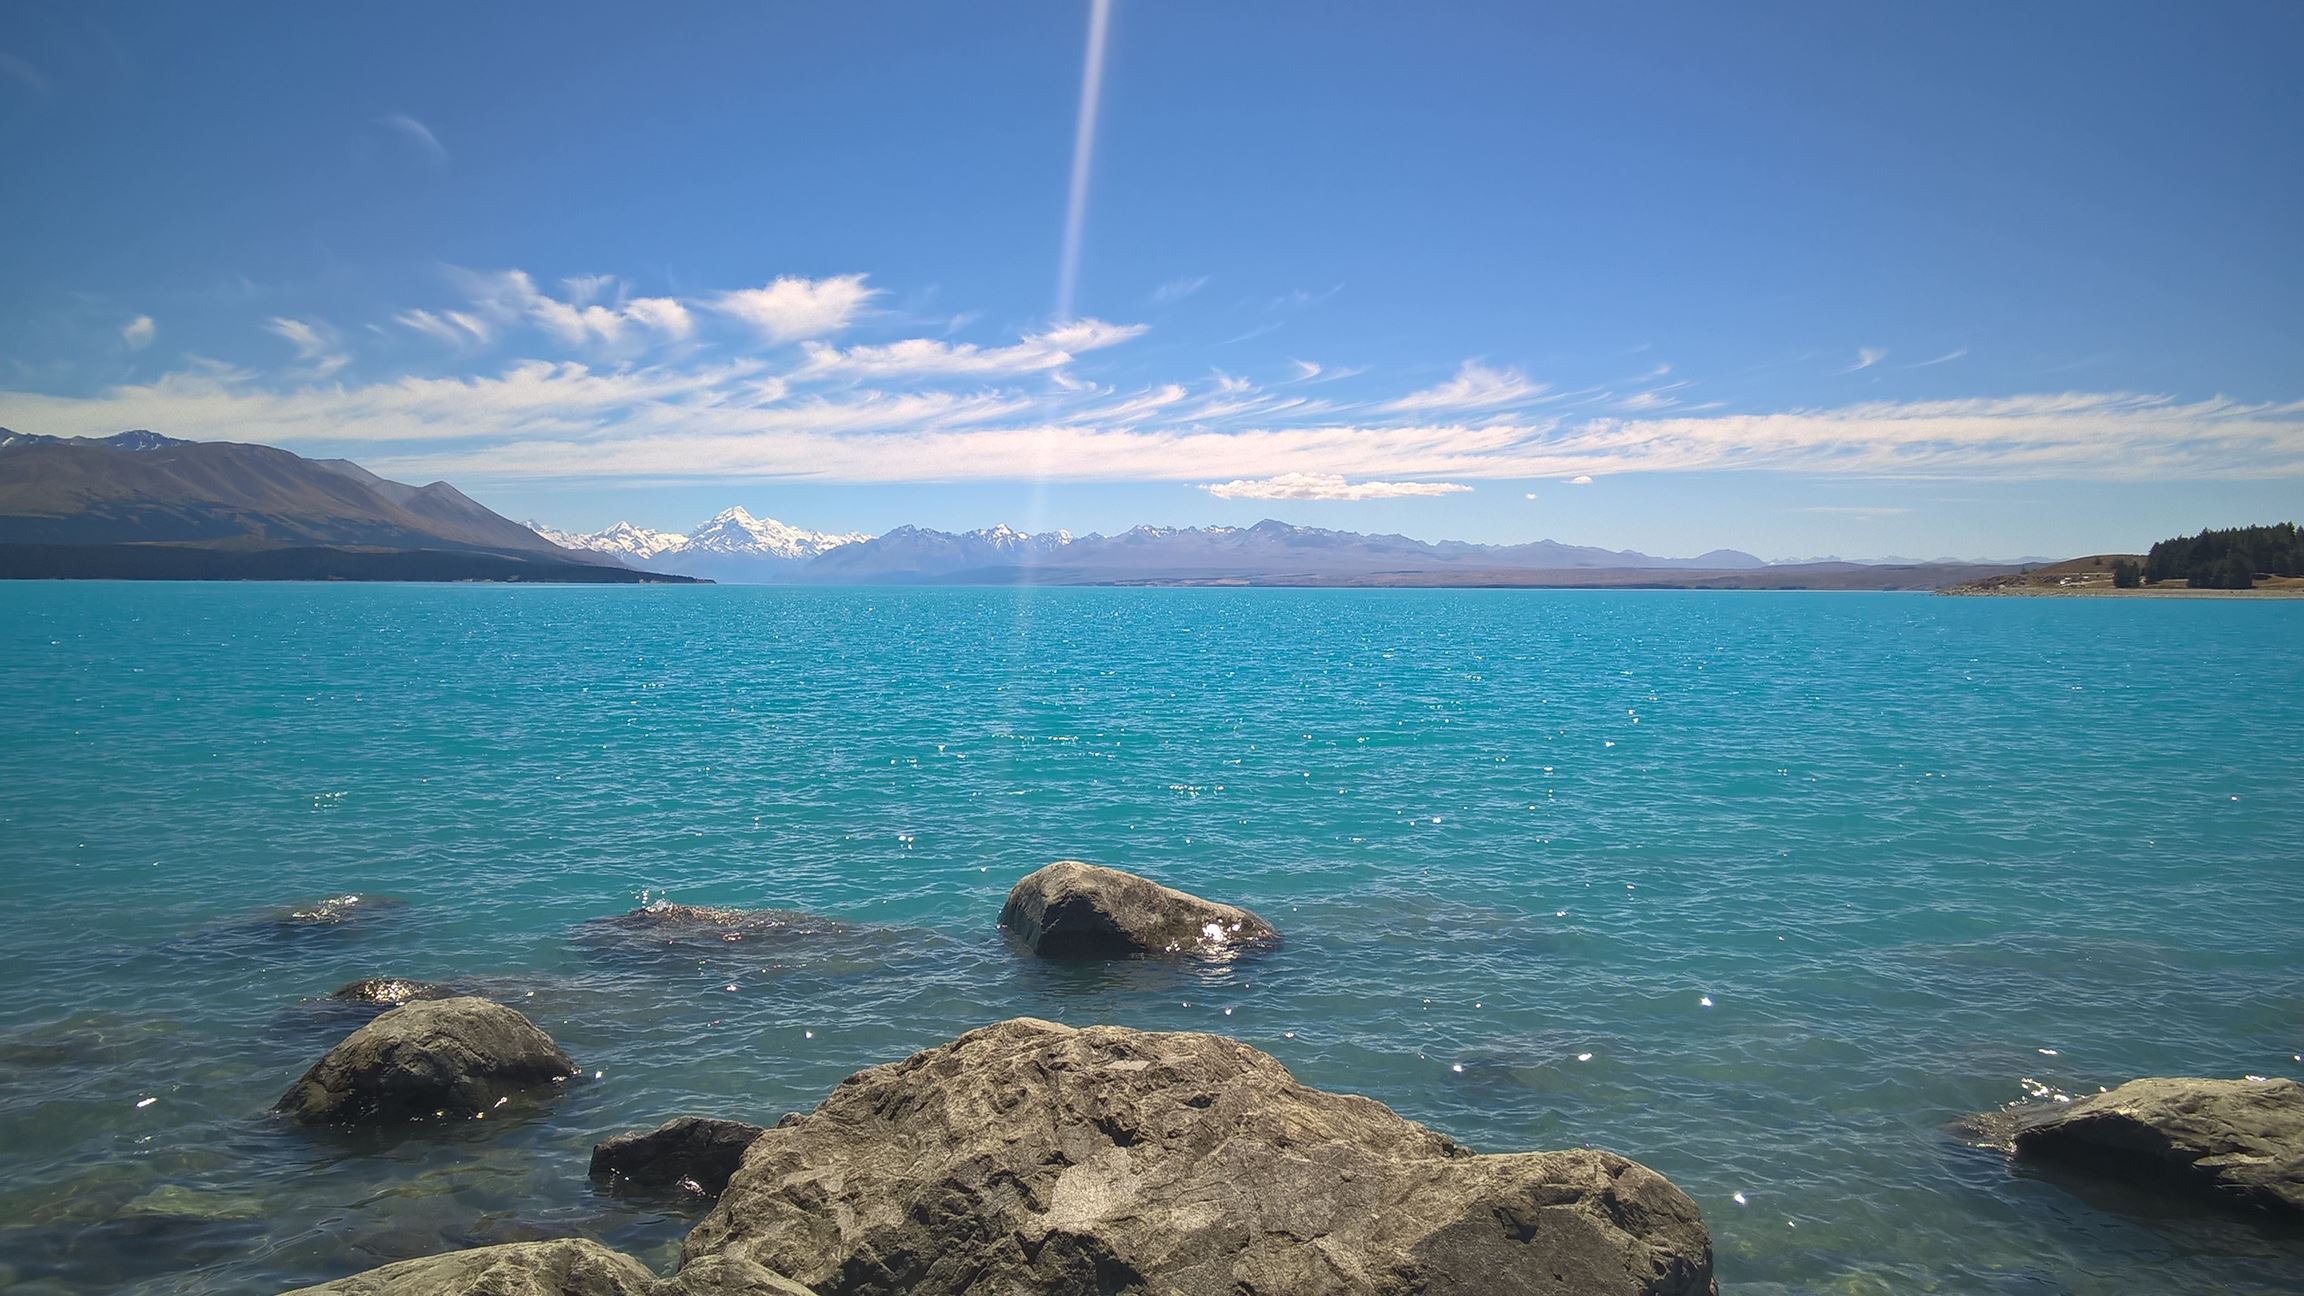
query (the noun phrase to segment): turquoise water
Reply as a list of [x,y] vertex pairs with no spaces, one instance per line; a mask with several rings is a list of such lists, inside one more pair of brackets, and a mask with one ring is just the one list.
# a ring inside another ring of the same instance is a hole
[[[1598,1144],[1663,1170],[1700,1202],[1726,1290],[1738,1292],[2261,1293],[2297,1291],[2297,1237],[2020,1170],[1943,1132],[1944,1121],[2043,1089],[2083,1092],[2139,1074],[2298,1074],[2304,1045],[2304,605],[1661,592],[904,590],[0,584],[0,1290],[263,1293],[446,1247],[579,1232],[668,1264],[691,1209],[596,1194],[582,1172],[598,1136],[690,1110],[765,1120],[810,1107],[844,1075],[1011,1014],[1229,1033],[1273,1053],[1309,1084],[1369,1094],[1484,1151]],[[375,1146],[311,1137],[266,1118],[270,1101],[355,1021],[306,1001],[374,973],[482,979],[598,1073],[548,1110]],[[1044,967],[1015,957],[991,928],[1008,884],[1060,856],[1118,865],[1260,910],[1288,939],[1271,958],[1221,969]],[[578,924],[664,894],[683,902],[805,909],[855,923],[851,934],[653,960],[573,936]],[[345,892],[405,898],[368,921],[285,935],[265,912]]]

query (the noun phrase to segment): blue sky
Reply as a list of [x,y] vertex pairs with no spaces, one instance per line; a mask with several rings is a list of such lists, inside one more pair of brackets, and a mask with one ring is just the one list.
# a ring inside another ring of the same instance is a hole
[[350,456],[403,480],[451,479],[499,511],[584,530],[619,519],[680,530],[731,504],[824,530],[1007,523],[1082,531],[1261,519],[1505,542],[1543,537],[1675,553],[1730,545],[1771,556],[2056,554],[2133,546],[2179,530],[2296,515],[2304,488],[2304,9],[2291,4],[1384,6],[1114,2],[1109,11],[1070,313],[1058,301],[1092,11],[1088,1],[1000,6],[232,6],[15,3],[0,34],[0,425],[76,435],[135,427]]

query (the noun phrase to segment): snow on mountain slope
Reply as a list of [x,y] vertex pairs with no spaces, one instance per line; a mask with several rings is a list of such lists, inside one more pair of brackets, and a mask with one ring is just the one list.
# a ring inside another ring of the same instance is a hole
[[622,521],[595,533],[571,533],[531,521],[528,526],[545,539],[562,547],[605,553],[631,565],[645,564],[655,570],[735,581],[784,579],[806,561],[837,547],[871,539],[862,533],[839,534],[809,531],[772,519],[758,518],[741,508],[730,508],[685,534],[644,528]]

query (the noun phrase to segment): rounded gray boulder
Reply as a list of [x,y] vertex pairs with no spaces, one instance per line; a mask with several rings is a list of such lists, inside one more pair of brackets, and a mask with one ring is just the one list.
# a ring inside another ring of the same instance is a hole
[[750,1145],[764,1133],[764,1128],[739,1121],[688,1116],[676,1118],[650,1131],[621,1134],[594,1146],[589,1172],[592,1177],[643,1188],[669,1188],[685,1186],[700,1194],[719,1195]]
[[1303,1087],[1273,1058],[1227,1038],[1015,1019],[968,1033],[946,1045],[851,1076],[815,1111],[761,1134],[715,1207],[686,1240],[683,1273],[702,1263],[740,1258],[785,1275],[826,1296],[957,1296],[962,1292],[1231,1296],[1243,1292],[1370,1296],[1714,1296],[1708,1233],[1693,1202],[1661,1176],[1617,1155],[1589,1150],[1480,1156],[1370,1100]]
[[575,1072],[574,1062],[541,1030],[516,1011],[480,997],[409,1001],[380,1015],[338,1043],[282,1096],[275,1109],[305,1123],[338,1125],[395,1123],[436,1118],[460,1119],[480,1116],[517,1094],[556,1087]]
[[2291,1079],[2142,1078],[2048,1110],[2017,1115],[2012,1142],[2018,1157],[2069,1165],[2153,1187],[2173,1188],[2231,1206],[2304,1218],[2304,1086]]
[[1245,909],[1207,900],[1123,871],[1068,860],[1055,862],[1023,878],[1010,890],[998,923],[1037,955],[1053,958],[1121,958],[1184,955],[1224,958],[1277,945],[1279,936],[1269,923]]

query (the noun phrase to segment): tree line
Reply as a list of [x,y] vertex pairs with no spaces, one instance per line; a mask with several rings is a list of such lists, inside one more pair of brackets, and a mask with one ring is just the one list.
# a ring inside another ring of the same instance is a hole
[[2114,585],[2128,589],[2140,584],[2181,579],[2191,588],[2249,589],[2258,576],[2304,576],[2304,534],[2294,522],[2263,526],[2203,530],[2197,536],[2172,538],[2153,544],[2141,567],[2125,561],[2115,564]]

